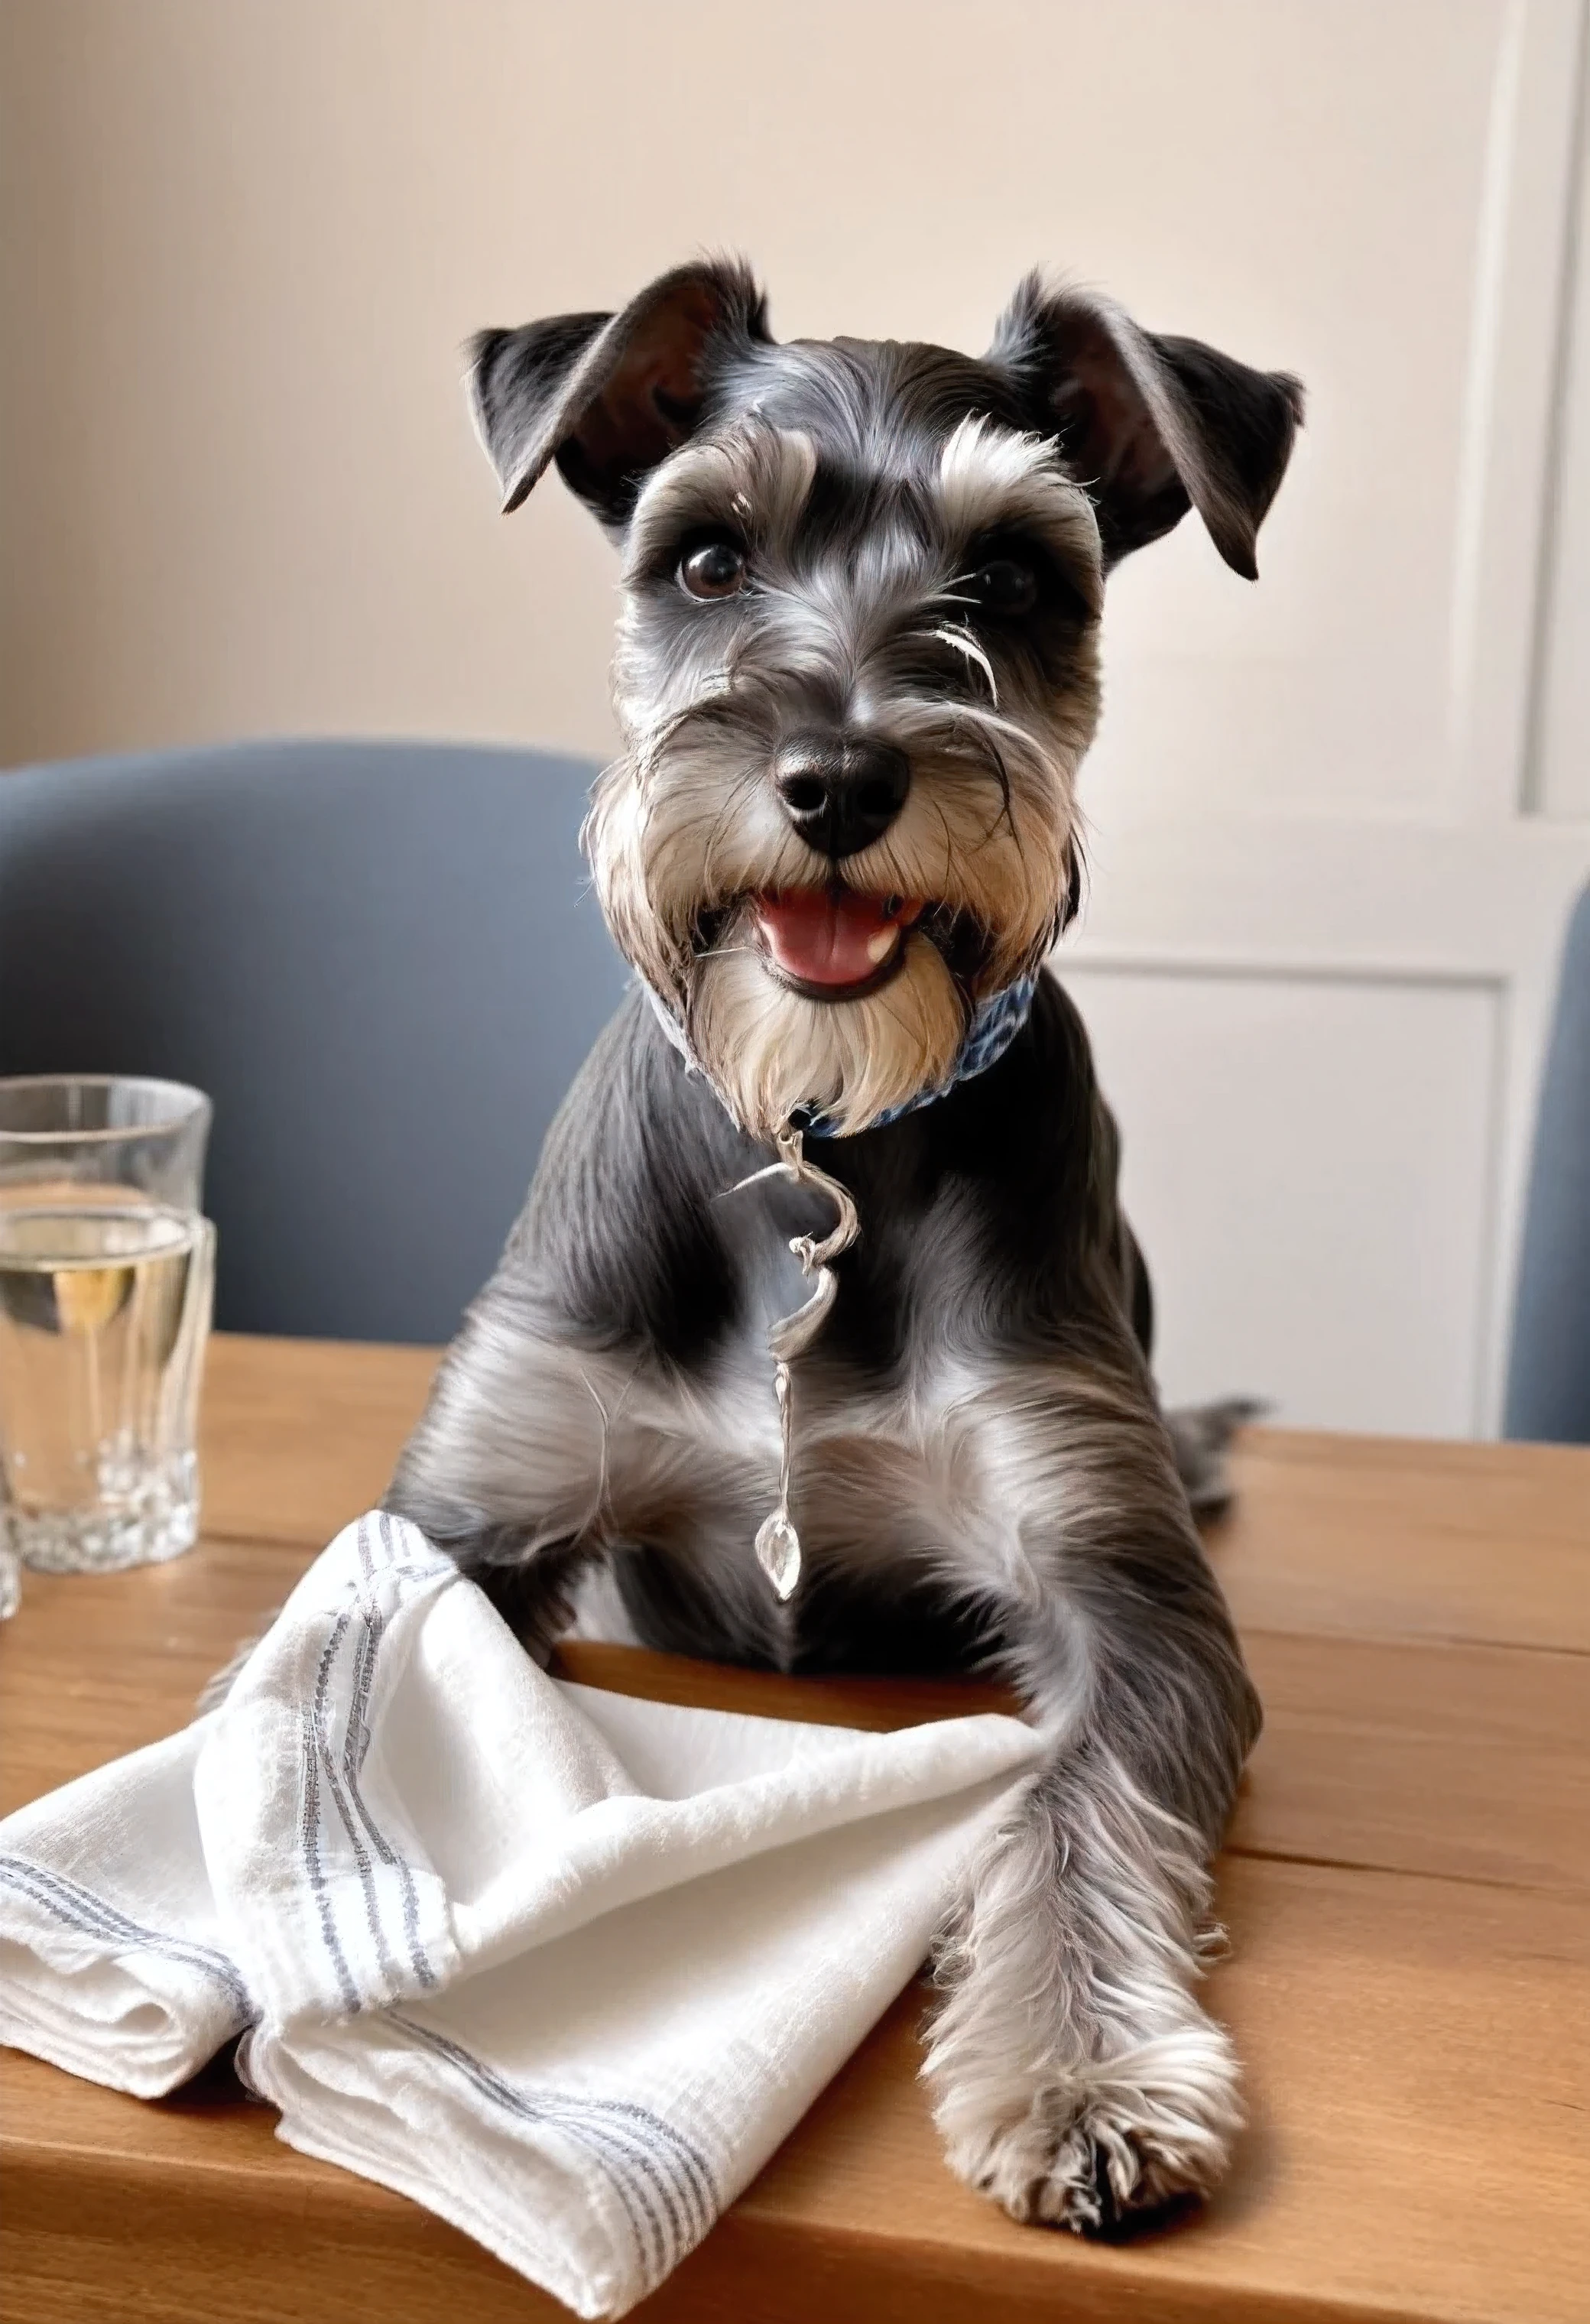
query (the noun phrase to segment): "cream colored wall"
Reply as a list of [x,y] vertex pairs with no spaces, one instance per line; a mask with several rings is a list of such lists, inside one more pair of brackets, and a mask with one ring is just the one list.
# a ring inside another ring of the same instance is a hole
[[[1017,274],[1041,259],[1110,287],[1148,319],[1303,372],[1314,392],[1312,434],[1269,536],[1265,591],[1236,588],[1191,530],[1121,586],[1117,653],[1153,652],[1160,681],[1129,700],[1121,761],[1140,789],[1168,730],[1217,794],[1307,801],[1322,779],[1384,803],[1429,793],[1424,730],[1445,639],[1441,576],[1465,390],[1466,279],[1478,211],[1498,14],[1492,0],[821,0],[660,8],[645,0],[11,0],[6,76],[10,364],[8,575],[17,589],[0,711],[0,761],[265,731],[372,731],[529,737],[602,750],[611,552],[558,489],[501,524],[458,396],[459,344],[475,326],[620,301],[650,273],[704,244],[742,246],[764,271],[779,332],[924,336],[979,347]],[[1188,661],[1213,720],[1184,717]],[[1229,747],[1237,695],[1250,747]]]

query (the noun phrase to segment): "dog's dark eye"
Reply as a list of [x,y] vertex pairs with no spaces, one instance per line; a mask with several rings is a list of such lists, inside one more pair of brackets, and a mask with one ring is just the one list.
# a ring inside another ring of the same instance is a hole
[[1002,555],[989,558],[970,575],[966,592],[995,617],[1017,618],[1032,611],[1037,603],[1039,586],[1036,573],[1029,563],[1014,556]]
[[678,577],[686,593],[702,599],[721,598],[734,595],[743,587],[747,576],[747,561],[743,549],[731,540],[719,538],[703,542],[686,552],[679,564]]

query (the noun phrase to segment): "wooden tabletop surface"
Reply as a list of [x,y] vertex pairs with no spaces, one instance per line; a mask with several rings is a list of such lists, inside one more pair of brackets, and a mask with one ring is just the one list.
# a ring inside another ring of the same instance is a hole
[[[920,1993],[905,1996],[710,2238],[639,2313],[661,2324],[999,2324],[1039,2317],[1251,2324],[1342,2319],[1581,2324],[1590,2311],[1590,1452],[1411,1443],[1255,1430],[1239,1454],[1239,1505],[1210,1541],[1267,1705],[1267,1723],[1221,1868],[1220,1906],[1233,1941],[1209,1991],[1245,2058],[1252,2121],[1228,2187],[1200,2217],[1117,2248],[1013,2225],[943,2171],[915,2073]],[[290,2152],[219,2070],[170,2101],[142,2106],[10,2052],[0,2058],[0,2315],[16,2324],[127,2319],[154,2324],[376,2316],[397,2324],[532,2324],[566,2313],[443,2223],[395,2195]],[[430,1351],[220,1339],[212,1351],[205,1422],[206,1540],[175,1564],[105,1579],[28,1578],[23,1610],[0,1637],[0,1810],[181,1724],[205,1676],[270,1614],[317,1547],[379,1493],[430,1375]],[[903,1683],[785,1682],[590,1646],[568,1652],[570,1671],[598,1684],[853,1724],[893,1725],[967,1706],[968,1690]]]

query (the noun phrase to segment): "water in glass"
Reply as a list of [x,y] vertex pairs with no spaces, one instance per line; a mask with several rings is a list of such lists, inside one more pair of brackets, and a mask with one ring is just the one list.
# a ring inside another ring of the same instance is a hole
[[56,1572],[102,1571],[171,1557],[190,1546],[197,1534],[198,1501],[195,1434],[198,1388],[213,1294],[214,1229],[203,1218],[162,1205],[79,1200],[0,1206],[0,1540],[32,1567]]

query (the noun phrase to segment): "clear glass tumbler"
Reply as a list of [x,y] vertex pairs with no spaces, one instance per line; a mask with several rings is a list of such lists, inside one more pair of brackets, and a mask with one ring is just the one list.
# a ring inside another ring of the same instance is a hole
[[64,1199],[76,1202],[152,1203],[184,1212],[200,1212],[205,1157],[212,1118],[211,1102],[200,1090],[164,1080],[121,1076],[58,1074],[0,1079],[0,1205]]
[[103,1571],[177,1556],[197,1538],[199,1498],[195,1425],[213,1299],[215,1235],[198,1209],[210,1104],[201,1093],[173,1084],[100,1077],[54,1076],[0,1083],[0,1567],[15,1559],[51,1572]]

